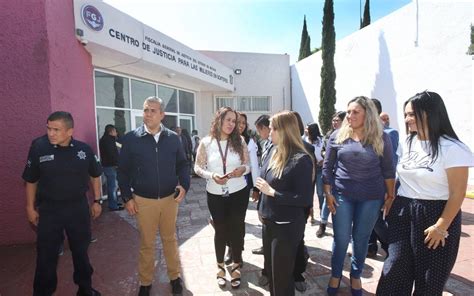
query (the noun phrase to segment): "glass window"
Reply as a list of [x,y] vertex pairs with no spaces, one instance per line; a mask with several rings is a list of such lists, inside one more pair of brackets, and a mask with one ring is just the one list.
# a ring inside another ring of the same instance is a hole
[[123,77],[97,71],[95,71],[96,104],[97,106],[101,106],[123,108],[128,108],[130,107],[128,79]]
[[156,94],[155,84],[153,84],[145,82],[132,79],[131,82],[132,107],[133,109],[137,109],[142,110],[145,99],[151,96],[155,96]]
[[194,94],[186,91],[180,90],[179,93],[179,112],[181,113],[194,114]]
[[162,121],[163,125],[168,128],[171,129],[175,128],[177,125],[177,116],[173,115],[165,115],[164,119]]
[[261,96],[263,97],[253,97],[252,102],[252,110],[255,111],[270,111],[270,97],[266,96]]
[[251,106],[251,97],[238,97],[237,102],[237,110],[240,111],[252,111]]
[[130,117],[130,111],[120,110],[105,109],[97,108],[97,122],[99,139],[103,135],[105,128],[106,124],[112,124],[116,126],[119,136],[123,136],[127,132],[131,130]]
[[[250,112],[259,112],[263,111],[270,112],[270,96],[253,96],[255,97],[248,96],[241,96],[239,97],[216,97],[216,109],[228,106],[237,110],[237,111]],[[234,100],[236,100],[235,105],[237,106],[234,107]]]
[[232,97],[216,97],[216,110],[217,110],[223,107],[229,107],[234,108],[233,99]]
[[158,88],[158,97],[162,99],[163,100],[166,107],[164,112],[177,112],[177,90],[175,89],[159,85]]

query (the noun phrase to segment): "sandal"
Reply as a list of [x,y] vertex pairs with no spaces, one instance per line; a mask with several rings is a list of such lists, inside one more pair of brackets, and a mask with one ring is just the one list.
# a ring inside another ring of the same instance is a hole
[[219,264],[219,263],[217,264],[218,268],[217,278],[217,282],[220,288],[221,287],[225,287],[226,283],[226,279],[225,277],[226,271],[223,263]]
[[231,285],[233,289],[236,289],[240,287],[241,281],[240,263],[234,263],[233,267],[231,270]]

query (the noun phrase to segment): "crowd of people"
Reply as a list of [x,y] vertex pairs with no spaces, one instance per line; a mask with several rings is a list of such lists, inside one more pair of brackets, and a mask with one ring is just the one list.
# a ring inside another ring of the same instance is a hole
[[[139,296],[151,295],[155,265],[155,245],[157,232],[161,237],[172,294],[180,296],[183,292],[176,229],[178,209],[190,187],[192,172],[206,180],[207,203],[215,233],[216,285],[224,287],[229,283],[234,290],[241,286],[246,213],[250,198],[257,203],[258,214],[262,227],[262,247],[251,251],[264,256],[264,264],[258,284],[268,287],[271,295],[295,295],[295,289],[304,293],[306,289],[304,274],[308,257],[304,241],[305,227],[309,218],[314,222],[315,195],[321,217],[316,237],[324,237],[330,216],[334,235],[331,262],[331,276],[327,285],[327,295],[337,295],[341,281],[345,258],[351,242],[350,288],[352,295],[362,295],[363,288],[360,280],[366,258],[377,252],[377,239],[387,254],[377,289],[377,295],[441,295],[456,259],[461,233],[461,206],[466,191],[469,167],[474,166],[474,159],[471,151],[457,136],[452,127],[442,98],[435,92],[424,91],[408,99],[403,106],[407,137],[399,142],[399,132],[390,127],[389,114],[382,112],[381,102],[360,95],[348,101],[346,110],[335,113],[332,118],[332,129],[323,136],[317,123],[310,123],[305,128],[299,114],[293,111],[282,111],[272,115],[262,115],[254,122],[259,139],[250,137],[246,115],[229,107],[219,108],[212,121],[209,134],[201,139],[196,130],[190,135],[185,129],[177,128],[173,132],[162,124],[165,108],[163,100],[157,97],[146,98],[143,108],[143,125],[123,136],[117,144],[117,128],[108,124],[100,141],[100,162],[89,146],[73,138],[74,121],[70,112],[56,111],[47,118],[47,134],[32,141],[23,175],[26,184],[27,220],[37,227],[37,256],[33,295],[53,295],[57,284],[56,268],[58,252],[66,234],[74,261],[74,281],[78,286],[77,296],[102,295],[92,287],[91,277],[93,272],[87,252],[91,237],[91,218],[97,218],[102,212],[100,177],[103,172],[107,182],[108,207],[110,211],[125,209],[136,218],[140,237],[138,266]],[[87,198],[89,182],[95,201],[90,206]],[[119,187],[123,206],[118,202],[117,191]]]

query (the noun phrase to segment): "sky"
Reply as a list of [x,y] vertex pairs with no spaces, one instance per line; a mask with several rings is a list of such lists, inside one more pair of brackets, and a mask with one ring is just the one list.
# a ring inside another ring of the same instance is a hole
[[[195,50],[203,50],[290,54],[290,64],[294,64],[298,57],[304,16],[306,16],[307,29],[311,39],[311,50],[320,46],[324,0],[133,0],[103,0],[109,4],[142,22]],[[360,2],[362,2],[362,15],[365,0],[334,0],[336,40],[342,39],[359,29]],[[372,23],[411,2],[413,0],[370,0],[370,10]]]

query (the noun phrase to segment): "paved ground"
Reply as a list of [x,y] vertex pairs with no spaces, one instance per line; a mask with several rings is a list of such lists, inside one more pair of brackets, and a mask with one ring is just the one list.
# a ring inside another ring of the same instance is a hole
[[[251,250],[261,245],[261,228],[258,221],[255,205],[251,203],[247,213],[246,224],[245,250],[243,256],[245,264],[242,270],[243,281],[240,289],[232,290],[229,283],[225,289],[220,289],[215,282],[215,260],[213,242],[213,228],[206,223],[209,216],[206,201],[204,180],[193,177],[191,190],[180,208],[177,229],[184,280],[186,287],[185,295],[270,295],[265,287],[259,287],[257,283],[260,270],[263,264],[263,256],[251,254]],[[93,278],[94,286],[106,296],[118,296],[137,295],[138,282],[137,278],[138,236],[134,219],[129,217],[126,212],[106,212],[94,223],[93,233],[99,241],[90,245],[90,256],[95,272]],[[35,252],[33,243],[28,245],[0,246],[0,296],[31,295],[35,261]],[[446,287],[445,295],[474,295],[474,253],[472,249],[474,230],[474,200],[466,199],[463,206],[463,228],[460,251],[454,269]],[[305,238],[311,257],[305,276],[308,283],[308,291],[296,295],[324,295],[330,272],[330,250],[332,242],[331,227],[328,235],[320,239],[315,237],[317,226],[307,225]],[[59,283],[56,295],[63,296],[75,295],[76,288],[72,280],[72,261],[67,244],[65,254],[60,259],[58,270]],[[384,254],[379,254],[376,259],[368,259],[362,278],[365,296],[374,294],[383,263]],[[170,291],[161,244],[157,244],[156,272],[152,295],[170,295]],[[347,257],[343,281],[339,295],[350,295],[348,284],[349,259]]]

